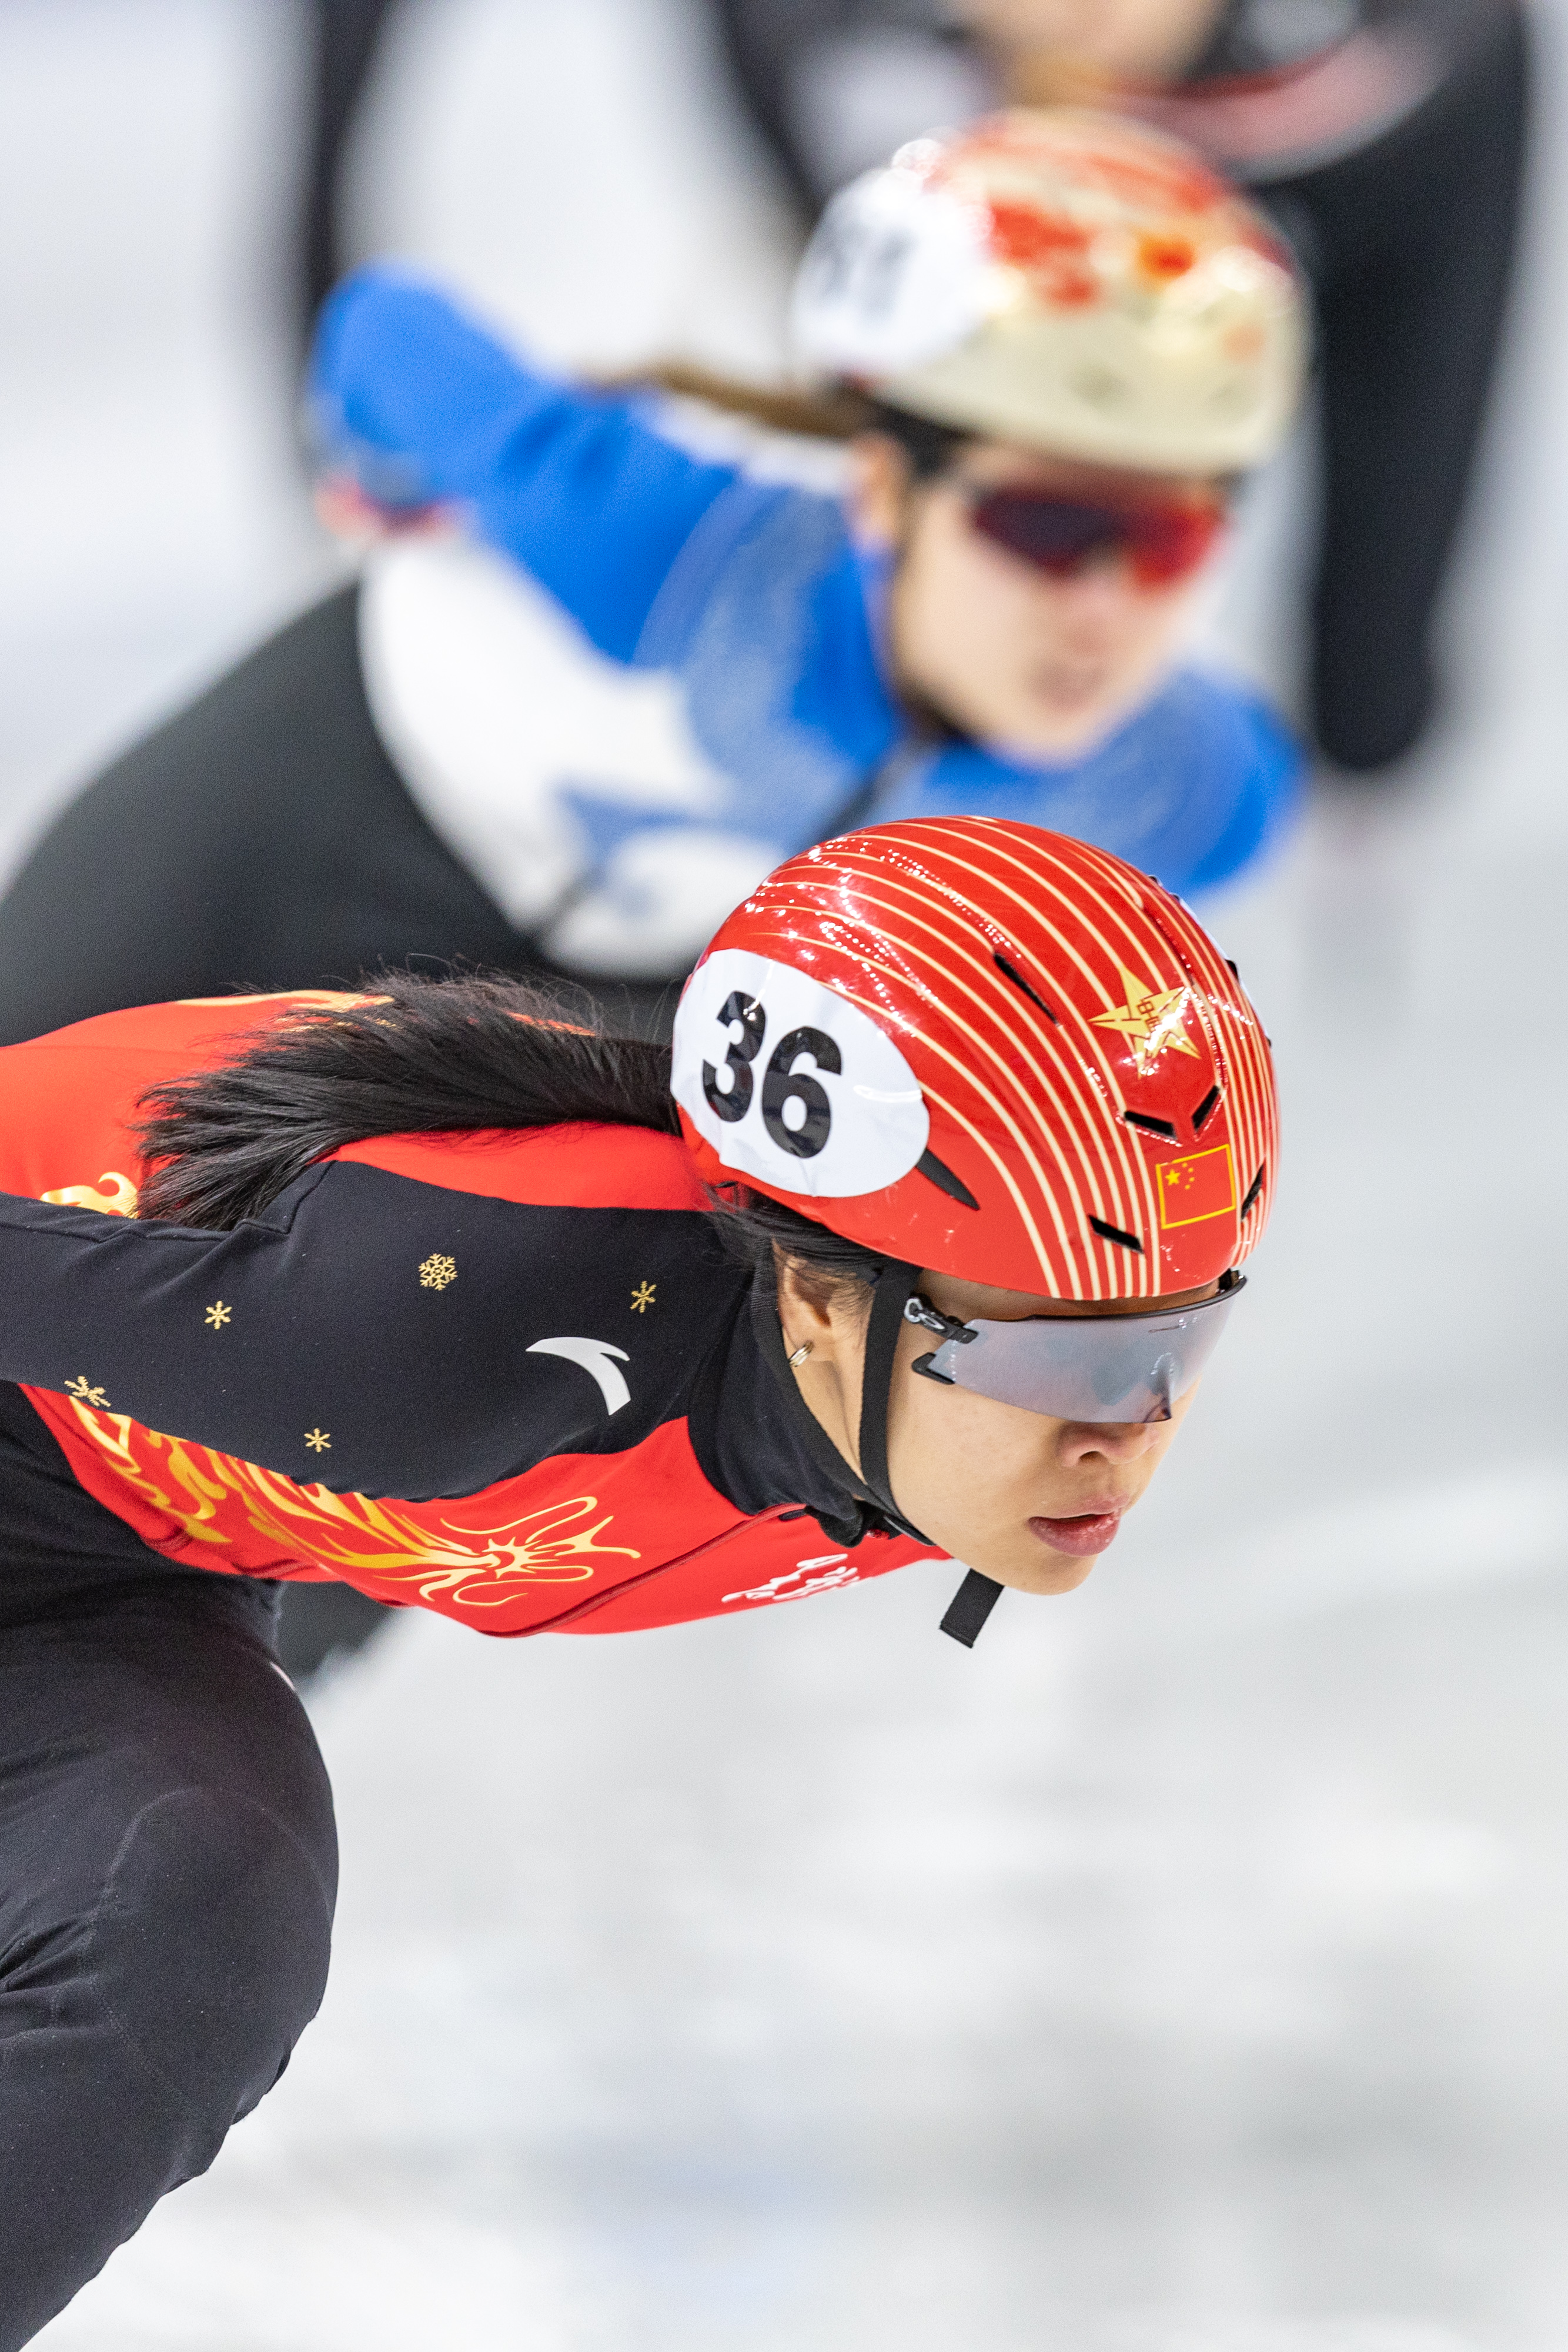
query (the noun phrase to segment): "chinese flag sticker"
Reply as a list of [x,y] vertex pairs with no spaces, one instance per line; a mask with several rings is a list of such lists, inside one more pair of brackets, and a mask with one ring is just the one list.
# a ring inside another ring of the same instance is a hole
[[1232,1158],[1228,1143],[1162,1164],[1155,1169],[1160,1225],[1166,1229],[1192,1224],[1234,1212],[1237,1204]]

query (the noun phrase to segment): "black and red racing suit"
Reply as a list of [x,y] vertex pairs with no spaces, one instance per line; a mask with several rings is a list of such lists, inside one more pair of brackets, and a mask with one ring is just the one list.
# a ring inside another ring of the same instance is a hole
[[77,1486],[152,1551],[183,1565],[280,1580],[340,1579],[383,1601],[417,1603],[494,1633],[629,1630],[754,1607],[861,1580],[940,1551],[878,1528],[786,1370],[773,1302],[718,1245],[685,1145],[646,1129],[603,1125],[361,1141],[314,1165],[263,1215],[221,1234],[136,1220],[135,1102],[149,1085],[222,1060],[294,998],[176,1003],[109,1014],[0,1053],[0,1381],[16,1384],[3,1411],[11,1472],[0,1476],[0,1538],[18,1448],[53,1438]]

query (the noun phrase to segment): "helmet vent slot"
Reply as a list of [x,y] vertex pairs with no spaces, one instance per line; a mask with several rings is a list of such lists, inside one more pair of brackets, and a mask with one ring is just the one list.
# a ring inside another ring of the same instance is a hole
[[1131,1111],[1124,1111],[1122,1115],[1124,1123],[1157,1138],[1172,1141],[1177,1140],[1177,1130],[1173,1123]]
[[1116,1227],[1091,1214],[1088,1221],[1094,1233],[1103,1240],[1112,1243],[1143,1255],[1143,1244],[1137,1237]]
[[1266,1166],[1266,1162],[1260,1164],[1242,1202],[1239,1214],[1239,1223],[1244,1222],[1257,1200],[1261,1189]]
[[1192,1114],[1192,1130],[1196,1137],[1219,1101],[1220,1088],[1217,1083],[1206,1095]]
[[980,1204],[961,1179],[927,1148],[916,1163],[916,1171],[924,1175],[936,1187],[968,1209],[977,1211]]
[[993,961],[1004,977],[1022,992],[1053,1024],[1060,1025],[1059,1016],[1011,961],[997,950],[993,950]]

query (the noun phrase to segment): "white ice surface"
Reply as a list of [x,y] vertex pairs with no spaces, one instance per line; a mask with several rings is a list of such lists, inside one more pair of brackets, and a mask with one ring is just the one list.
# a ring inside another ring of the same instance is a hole
[[[1540,13],[1547,73],[1531,249],[1488,466],[1448,617],[1456,713],[1395,793],[1321,805],[1291,858],[1215,915],[1272,1021],[1285,1084],[1289,1154],[1276,1226],[1197,1413],[1151,1500],[1082,1595],[1052,1605],[1006,1599],[972,1657],[936,1634],[946,1583],[926,1571],[741,1621],[634,1638],[502,1644],[413,1617],[318,1702],[345,1849],[336,1965],[325,2008],[278,2091],[39,2340],[56,2352],[1560,2352],[1567,2325],[1568,1499],[1564,1484],[1563,940],[1565,844],[1568,204],[1560,131],[1568,88],[1562,3]],[[328,575],[292,476],[275,252],[286,192],[294,16],[280,0],[12,0],[0,16],[0,653],[5,670],[1,825],[12,853],[76,773]],[[365,236],[452,268],[550,352],[613,359],[661,343],[766,365],[789,241],[680,0],[416,0],[364,143]],[[1239,658],[1287,677],[1298,499],[1288,463],[1258,497],[1216,635]]]

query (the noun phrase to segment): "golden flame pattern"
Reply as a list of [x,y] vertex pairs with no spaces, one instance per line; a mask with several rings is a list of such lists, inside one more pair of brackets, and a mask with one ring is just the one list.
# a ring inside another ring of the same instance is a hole
[[137,1185],[123,1173],[112,1170],[102,1172],[96,1186],[88,1182],[45,1191],[40,1197],[45,1202],[55,1205],[81,1205],[107,1213],[134,1218],[137,1213],[139,1193]]
[[638,1549],[598,1542],[613,1514],[582,1524],[599,1507],[592,1495],[567,1498],[491,1527],[465,1528],[449,1518],[421,1517],[437,1506],[387,1502],[297,1483],[253,1464],[144,1428],[127,1416],[73,1402],[70,1410],[109,1467],[148,1506],[173,1519],[193,1542],[215,1548],[233,1544],[235,1511],[249,1534],[277,1548],[277,1560],[258,1564],[246,1546],[246,1571],[254,1574],[287,1573],[290,1567],[317,1567],[355,1583],[413,1588],[409,1596],[467,1609],[494,1609],[517,1598],[517,1585],[591,1580],[598,1558],[641,1559]]

